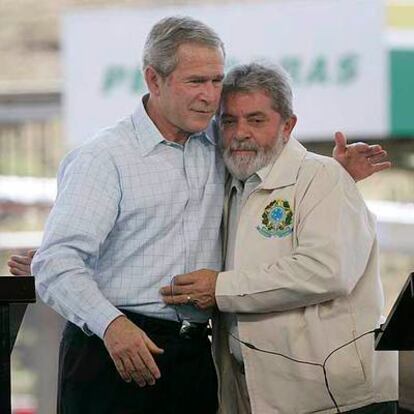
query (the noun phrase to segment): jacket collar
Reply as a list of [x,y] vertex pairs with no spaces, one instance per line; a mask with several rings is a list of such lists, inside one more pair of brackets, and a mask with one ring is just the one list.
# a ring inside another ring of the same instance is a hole
[[295,138],[290,137],[282,152],[275,162],[270,164],[257,172],[262,181],[258,188],[270,190],[281,187],[287,186],[296,183],[298,172],[302,162],[307,152],[306,148],[301,145]]

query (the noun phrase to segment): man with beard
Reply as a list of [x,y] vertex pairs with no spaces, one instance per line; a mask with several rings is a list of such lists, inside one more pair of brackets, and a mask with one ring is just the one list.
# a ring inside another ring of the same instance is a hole
[[[58,413],[168,413],[172,412],[208,414],[216,412],[216,378],[210,351],[207,324],[211,314],[189,304],[178,307],[164,305],[159,293],[160,287],[171,283],[171,276],[204,267],[219,271],[221,267],[221,246],[220,225],[222,216],[224,188],[224,167],[214,137],[206,131],[219,103],[224,73],[224,47],[216,33],[204,24],[191,18],[170,17],[160,21],[152,29],[145,43],[143,67],[149,93],[142,97],[135,112],[115,125],[100,132],[94,139],[72,152],[63,162],[59,174],[57,199],[47,222],[43,242],[33,261],[37,290],[42,299],[69,321],[63,335],[60,351]],[[381,160],[385,154],[377,145],[371,148],[365,144],[346,147],[344,137],[339,135],[336,157],[357,180],[389,166]],[[31,257],[13,257],[9,264],[13,274],[27,274]]]
[[227,245],[225,272],[203,269],[175,277],[174,284],[161,289],[165,303],[177,305],[192,303],[198,309],[219,308],[213,324],[214,355],[219,373],[219,390],[222,413],[331,413],[338,412],[387,414],[396,412],[397,388],[397,362],[395,353],[374,352],[373,331],[382,322],[383,294],[378,268],[378,256],[375,220],[368,210],[351,177],[332,159],[308,152],[291,134],[297,121],[292,108],[292,94],[289,82],[283,70],[252,63],[234,68],[225,78],[219,114],[219,121],[224,161],[232,176],[227,185],[224,218]]

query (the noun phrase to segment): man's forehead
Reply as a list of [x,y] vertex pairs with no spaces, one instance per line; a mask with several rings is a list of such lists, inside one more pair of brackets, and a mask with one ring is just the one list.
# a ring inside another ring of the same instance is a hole
[[226,94],[225,99],[223,99],[223,103],[225,101],[237,99],[256,100],[258,99],[266,101],[271,99],[270,94],[270,93],[262,89],[256,88],[258,89],[243,89],[231,91]]
[[255,90],[242,91],[236,91],[228,93],[221,101],[220,110],[222,114],[230,113],[237,109],[243,109],[250,114],[255,112],[262,113],[272,108],[272,102],[269,94],[264,91],[260,89]]
[[216,55],[217,58],[221,60],[224,65],[225,58],[224,53],[221,47],[201,43],[193,42],[184,42],[179,45],[177,49],[176,54],[178,61],[182,60],[195,59],[199,58],[200,56],[207,55],[211,56],[212,55]]
[[202,77],[215,78],[220,77],[220,79],[224,78],[224,57],[220,48],[208,47],[200,45],[196,45],[190,44],[186,49],[184,44],[179,46],[184,46],[183,50],[177,52],[177,64],[172,74],[188,77],[197,76]]
[[184,40],[178,43],[177,50],[178,51],[185,49],[198,49],[198,48],[214,50],[219,51],[223,54],[223,49],[219,46],[221,45],[216,45],[205,43],[201,41],[191,40]]

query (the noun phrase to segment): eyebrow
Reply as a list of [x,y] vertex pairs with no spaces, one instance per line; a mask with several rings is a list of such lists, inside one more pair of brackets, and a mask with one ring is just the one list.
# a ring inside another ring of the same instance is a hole
[[255,112],[249,113],[245,116],[248,117],[262,116],[266,116],[266,114],[261,111],[257,111]]
[[[255,111],[257,112],[252,112],[245,115],[245,118],[253,117],[257,116],[261,116],[265,117],[267,115],[261,111]],[[221,117],[234,117],[236,116],[230,113],[227,113],[223,112],[221,115]]]
[[189,75],[187,79],[192,80],[202,80],[202,81],[206,80],[206,81],[211,79],[214,80],[220,80],[220,81],[224,79],[224,75],[222,74],[216,74],[218,75],[210,76],[205,76],[193,75]]

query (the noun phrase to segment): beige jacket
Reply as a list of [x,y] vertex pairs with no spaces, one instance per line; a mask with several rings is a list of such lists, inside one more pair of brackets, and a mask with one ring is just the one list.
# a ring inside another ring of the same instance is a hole
[[[352,179],[337,162],[329,158],[310,153],[292,137],[275,164],[261,171],[262,183],[248,198],[241,211],[235,245],[234,270],[219,273],[216,290],[219,311],[237,313],[240,339],[263,349],[280,353],[302,360],[322,363],[331,351],[361,334],[379,326],[383,307],[383,291],[379,276],[375,220],[368,210]],[[299,364],[281,357],[258,352],[242,345],[247,384],[253,414],[336,413],[326,388],[322,368]],[[374,336],[371,334],[333,354],[326,366],[331,391],[343,412],[375,402],[397,400],[397,355],[393,352],[377,352],[373,350]],[[228,345],[228,333],[218,314],[214,326],[215,332],[213,350],[220,378],[221,413],[236,414],[234,380]]]

